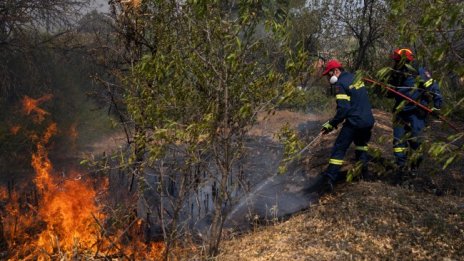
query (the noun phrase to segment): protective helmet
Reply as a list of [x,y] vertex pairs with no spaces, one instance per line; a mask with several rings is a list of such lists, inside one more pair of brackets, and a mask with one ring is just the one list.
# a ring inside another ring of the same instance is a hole
[[337,68],[341,68],[342,66],[342,65],[338,60],[334,59],[332,59],[327,62],[324,70],[322,74],[323,76],[329,74],[327,73],[333,69]]
[[414,60],[413,53],[410,49],[406,48],[400,48],[402,49],[397,49],[392,53],[391,58],[397,61],[400,61],[403,57],[408,61],[412,61]]

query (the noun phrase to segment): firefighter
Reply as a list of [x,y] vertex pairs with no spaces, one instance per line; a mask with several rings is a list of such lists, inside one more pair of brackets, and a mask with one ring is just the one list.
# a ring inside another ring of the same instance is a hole
[[[402,98],[398,96],[394,96],[395,99],[393,125],[393,152],[398,170],[395,181],[399,181],[409,174],[415,175],[418,167],[423,158],[420,155],[410,159],[408,164],[408,159],[419,147],[421,143],[421,133],[426,124],[427,112],[419,108],[415,105],[406,101]],[[433,106],[431,109],[434,114],[438,114],[442,105],[442,97],[437,82],[432,78],[430,73],[424,68],[413,65],[414,58],[413,53],[409,48],[395,49],[390,56],[394,63],[389,78],[389,84],[395,87],[397,91],[426,106],[428,106],[433,100]]]
[[344,123],[332,149],[331,156],[329,160],[329,164],[325,172],[321,173],[314,184],[323,191],[329,191],[333,190],[333,185],[339,178],[339,171],[344,161],[345,154],[351,143],[354,142],[355,146],[356,159],[362,163],[362,175],[367,175],[367,170],[368,156],[367,152],[368,148],[367,146],[371,136],[371,131],[374,124],[374,120],[368,96],[367,90],[362,81],[354,82],[355,78],[354,75],[344,70],[341,63],[336,60],[329,60],[327,63],[322,75],[327,77],[330,83],[334,87],[337,106],[336,115],[330,120],[323,124],[321,130],[323,134],[327,134],[336,129],[339,124]]

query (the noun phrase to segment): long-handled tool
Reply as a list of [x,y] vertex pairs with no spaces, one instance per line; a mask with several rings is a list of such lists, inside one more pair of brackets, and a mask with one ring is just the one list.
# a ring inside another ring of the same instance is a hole
[[395,90],[387,84],[380,82],[367,78],[363,78],[364,81],[378,85],[384,88],[390,92],[412,103],[421,109],[431,114],[436,116],[441,120],[447,124],[457,132],[461,131],[457,126],[452,123],[445,117],[441,115],[436,114],[429,108],[423,105],[409,97]]
[[300,155],[311,147],[317,142],[319,141],[324,134],[323,132],[320,132],[313,140],[300,151],[295,155],[298,156]]

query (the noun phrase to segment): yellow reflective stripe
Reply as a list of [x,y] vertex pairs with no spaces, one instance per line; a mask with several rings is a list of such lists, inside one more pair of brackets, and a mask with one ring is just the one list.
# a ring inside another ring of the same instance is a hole
[[330,159],[329,162],[331,164],[338,165],[342,165],[344,161],[343,160],[335,159]]
[[361,81],[359,81],[349,86],[349,89],[354,89],[352,88],[359,89],[363,87],[364,87],[364,83]]
[[433,83],[434,80],[432,78],[430,79],[424,83],[424,85],[426,88],[430,87]]
[[368,146],[357,146],[356,145],[355,150],[362,151],[368,151]]
[[407,148],[403,147],[398,147],[393,149],[395,153],[400,153],[405,152]]
[[348,95],[344,94],[337,94],[336,97],[337,100],[346,100],[350,101],[350,97]]

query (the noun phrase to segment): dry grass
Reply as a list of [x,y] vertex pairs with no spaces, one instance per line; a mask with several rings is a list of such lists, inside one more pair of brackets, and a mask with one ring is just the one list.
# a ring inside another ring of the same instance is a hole
[[216,260],[358,260],[362,259],[373,260],[441,260],[445,259],[460,260],[464,258],[464,203],[462,198],[453,196],[438,197],[430,194],[420,193],[399,187],[392,187],[379,182],[360,182],[341,186],[337,190],[336,194],[324,196],[318,205],[311,206],[308,210],[276,225],[259,228],[255,231],[224,242],[221,253]]
[[[223,242],[221,252],[216,260],[430,260],[464,260],[464,199],[459,192],[464,191],[464,179],[462,175],[461,166],[441,175],[429,177],[434,184],[444,184],[444,196],[437,196],[421,183],[425,179],[419,178],[406,187],[395,187],[383,182],[358,182],[336,186],[336,193],[322,197],[317,205],[309,206],[306,211],[294,215],[286,221],[262,227],[243,235],[232,236]],[[391,114],[374,110],[376,121],[370,146],[381,152],[382,157],[392,158],[392,143]],[[335,135],[324,139],[307,162],[308,173],[325,166]],[[295,119],[297,123],[307,119],[298,115],[289,115],[285,112],[272,121],[278,123],[286,119]],[[425,164],[422,171],[427,172],[435,164]],[[347,155],[347,159],[353,156],[352,151]],[[429,129],[427,136],[431,134]]]

